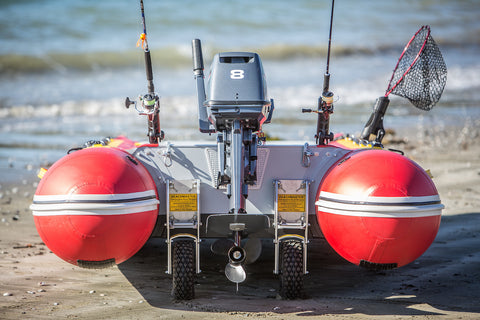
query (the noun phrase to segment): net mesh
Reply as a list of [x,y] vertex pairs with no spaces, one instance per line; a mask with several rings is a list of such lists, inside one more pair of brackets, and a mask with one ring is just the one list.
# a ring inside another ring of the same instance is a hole
[[[428,26],[423,26],[413,38],[400,59],[387,89],[387,95],[390,93],[406,98],[416,107],[423,110],[430,110],[439,100],[443,92],[446,83],[447,75],[447,68],[439,48],[430,34],[430,30]],[[419,59],[415,60],[420,51]],[[422,50],[424,42],[425,45]]]

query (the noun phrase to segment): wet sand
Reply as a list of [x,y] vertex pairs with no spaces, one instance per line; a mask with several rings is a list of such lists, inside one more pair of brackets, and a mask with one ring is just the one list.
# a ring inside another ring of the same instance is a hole
[[406,154],[432,173],[445,208],[439,232],[432,246],[419,259],[407,266],[389,271],[375,272],[362,269],[343,260],[322,240],[313,240],[309,245],[309,273],[306,277],[306,299],[288,301],[278,299],[278,280],[273,274],[273,246],[270,239],[264,241],[264,254],[256,263],[248,266],[246,282],[240,285],[239,292],[224,276],[225,259],[209,252],[207,243],[202,246],[202,272],[198,277],[195,300],[184,302],[173,302],[170,295],[171,279],[166,273],[166,245],[162,239],[151,239],[139,253],[125,263],[109,269],[95,270],[82,269],[69,264],[56,257],[42,242],[36,231],[29,207],[38,180],[35,176],[36,168],[1,167],[0,206],[0,319],[49,319],[53,318],[76,319],[230,319],[259,318],[286,319],[298,318],[325,319],[480,319],[480,125],[473,120],[472,125],[448,129],[428,130],[404,140],[399,131],[387,146],[404,150]]

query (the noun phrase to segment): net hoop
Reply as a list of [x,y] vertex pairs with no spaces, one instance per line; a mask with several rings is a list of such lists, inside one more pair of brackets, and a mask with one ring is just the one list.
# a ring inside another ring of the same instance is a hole
[[[418,60],[425,47],[425,46],[430,35],[430,28],[428,25],[424,25],[417,31],[404,48],[403,52],[398,60],[393,72],[386,91],[385,96],[386,97],[403,81],[405,76],[412,68]],[[423,43],[419,51],[415,57],[413,61],[397,82],[396,82],[394,86],[391,86],[391,83],[394,78],[395,73],[403,57],[413,41],[422,30],[426,29],[427,31],[426,35],[423,41]]]

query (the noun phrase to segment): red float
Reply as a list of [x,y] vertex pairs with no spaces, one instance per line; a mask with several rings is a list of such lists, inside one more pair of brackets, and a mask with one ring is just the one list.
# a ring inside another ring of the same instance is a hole
[[84,267],[100,267],[123,262],[132,256],[145,244],[152,232],[158,215],[158,198],[155,183],[145,167],[128,153],[117,148],[95,147],[77,151],[62,158],[50,168],[40,182],[31,207],[38,232],[49,249],[67,262]]
[[381,150],[361,149],[350,152],[329,170],[318,189],[316,202],[318,222],[326,239],[336,252],[352,263],[378,269],[386,269],[406,265],[420,256],[432,243],[438,231],[443,207],[434,184],[426,172],[411,160],[397,153]]

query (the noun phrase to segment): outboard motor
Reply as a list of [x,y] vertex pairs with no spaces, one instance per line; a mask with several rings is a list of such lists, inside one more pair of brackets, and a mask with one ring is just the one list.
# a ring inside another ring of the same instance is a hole
[[[218,171],[216,187],[225,186],[227,195],[230,200],[230,209],[228,213],[233,215],[229,227],[232,232],[235,247],[240,248],[241,244],[241,236],[246,227],[245,223],[238,220],[238,214],[245,214],[245,200],[248,196],[248,186],[256,183],[257,148],[258,140],[257,133],[261,132],[262,124],[270,122],[274,107],[273,100],[268,100],[265,77],[259,54],[247,52],[234,52],[220,53],[215,56],[211,65],[208,86],[208,97],[205,92],[203,69],[203,60],[200,40],[196,39],[192,41],[193,61],[193,68],[197,84],[200,132],[209,133],[217,132]],[[240,261],[230,258],[230,262],[227,266],[225,271],[228,278],[237,284],[245,280],[245,273]]]
[[248,186],[256,183],[257,137],[257,132],[261,132],[262,124],[270,122],[274,107],[273,100],[268,100],[265,77],[259,54],[247,52],[230,52],[216,54],[211,65],[208,86],[208,97],[205,92],[203,69],[203,60],[200,40],[194,39],[192,43],[194,69],[197,85],[200,131],[207,133],[218,133],[217,142],[219,161],[219,168],[217,186],[225,185],[227,189],[227,195],[231,200],[230,214],[245,213],[244,203],[248,193]]

